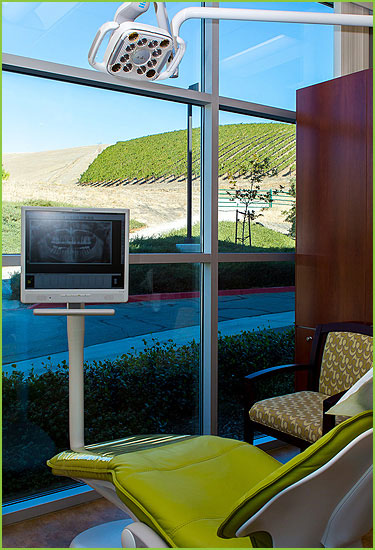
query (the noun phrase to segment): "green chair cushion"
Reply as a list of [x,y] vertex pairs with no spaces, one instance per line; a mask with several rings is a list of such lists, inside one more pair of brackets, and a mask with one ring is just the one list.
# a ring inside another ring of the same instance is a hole
[[238,529],[276,495],[286,488],[318,469],[332,458],[351,441],[360,434],[372,427],[372,411],[365,411],[341,423],[297,456],[261,480],[258,484],[254,485],[240,498],[218,530],[219,536],[226,538],[235,537]]
[[236,538],[228,540],[218,537],[217,532],[218,527],[247,488],[258,485],[261,480],[280,468],[280,463],[260,449],[243,442],[212,436],[185,437],[164,439],[160,445],[156,436],[153,443],[132,438],[99,445],[86,446],[82,452],[65,451],[48,461],[53,473],[81,479],[102,479],[112,481],[119,497],[136,516],[155,531],[172,547],[186,548],[191,547],[209,548],[226,547],[252,547],[248,538]]

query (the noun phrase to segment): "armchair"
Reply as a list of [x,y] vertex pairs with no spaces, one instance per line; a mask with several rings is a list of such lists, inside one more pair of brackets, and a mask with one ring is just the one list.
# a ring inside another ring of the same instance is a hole
[[[334,416],[325,414],[342,396],[348,389],[372,367],[373,354],[372,327],[357,323],[331,323],[333,324],[318,325],[313,340],[309,364],[293,364],[273,367],[245,376],[244,436],[244,440],[252,444],[255,430],[270,435],[304,449],[346,418],[342,416]],[[299,372],[308,372],[308,382],[306,390],[258,401],[256,394],[257,383],[280,373]]]

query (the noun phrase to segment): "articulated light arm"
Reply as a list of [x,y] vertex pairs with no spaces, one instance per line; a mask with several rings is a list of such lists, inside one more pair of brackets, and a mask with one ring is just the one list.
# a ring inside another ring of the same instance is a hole
[[193,19],[207,19],[230,20],[276,22],[329,25],[373,27],[373,17],[369,15],[333,14],[320,13],[287,11],[246,9],[228,8],[217,8],[191,7],[182,9],[173,18],[171,22],[172,35],[175,37],[179,36],[180,27],[186,20]]
[[[373,27],[373,18],[369,15],[335,14],[287,11],[223,8],[215,8],[193,7],[182,9],[172,19],[169,32],[168,16],[165,2],[154,3],[159,27],[138,23],[134,21],[149,9],[150,2],[128,2],[121,5],[116,12],[114,21],[106,23],[100,28],[89,51],[89,62],[95,69],[112,74],[117,77],[153,81],[163,80],[177,75],[178,67],[185,53],[186,45],[179,33],[182,23],[190,19],[207,19],[276,22],[365,27]],[[96,62],[96,56],[105,36],[111,33],[103,62]]]

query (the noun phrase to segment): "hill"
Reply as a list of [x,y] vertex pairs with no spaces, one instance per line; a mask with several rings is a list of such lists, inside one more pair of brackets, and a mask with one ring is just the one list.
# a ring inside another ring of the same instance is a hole
[[[186,177],[186,152],[187,130],[178,130],[134,139],[117,143],[108,147],[96,157],[80,178],[79,183],[83,185],[104,186],[119,186],[134,183],[151,183],[156,180],[171,181]],[[295,127],[289,124],[275,123],[252,123],[248,124],[234,124],[219,126],[219,176],[224,179],[228,173],[236,173],[240,164],[256,155],[261,158],[269,157],[272,165],[279,173],[288,168],[293,172],[295,164]],[[200,129],[196,127],[193,131],[193,176],[198,177],[200,168]]]

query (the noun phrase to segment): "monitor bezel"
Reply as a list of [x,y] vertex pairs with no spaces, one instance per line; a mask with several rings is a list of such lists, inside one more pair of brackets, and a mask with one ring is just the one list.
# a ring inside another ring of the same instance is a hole
[[[21,213],[21,302],[29,304],[44,303],[58,304],[67,303],[122,303],[128,301],[129,274],[129,223],[130,213],[129,209],[99,208],[94,208],[84,207],[80,208],[70,207],[57,207],[21,206]],[[26,258],[26,213],[29,211],[43,211],[77,213],[96,213],[100,214],[107,213],[123,214],[125,218],[124,259],[124,284],[122,288],[110,289],[25,289]]]

